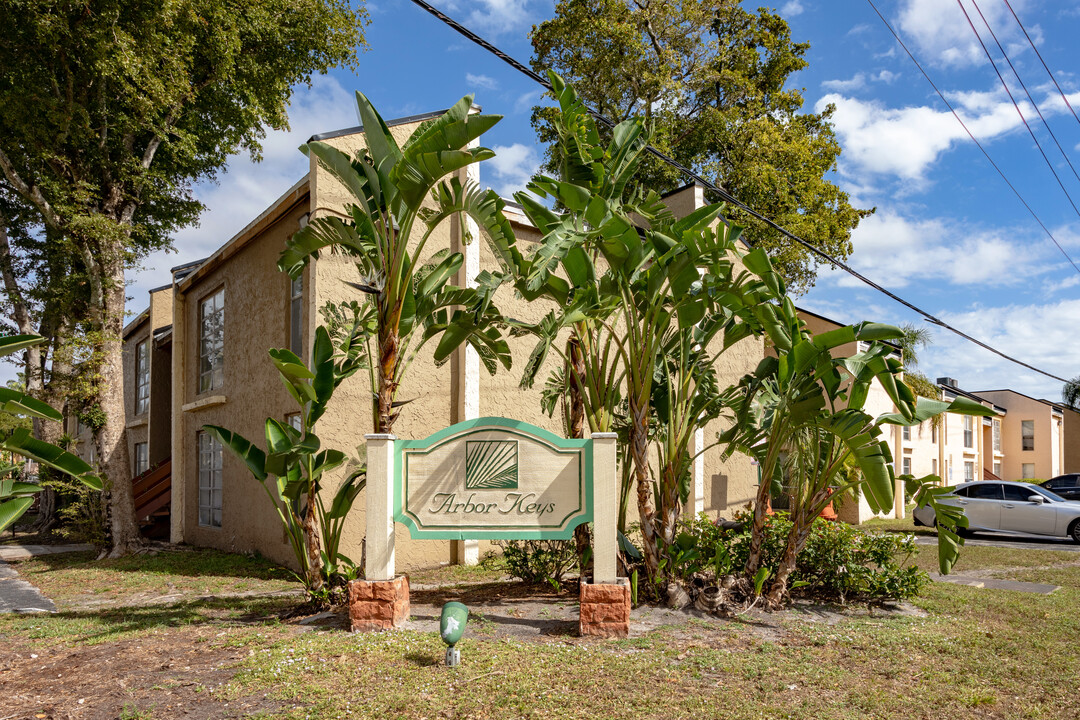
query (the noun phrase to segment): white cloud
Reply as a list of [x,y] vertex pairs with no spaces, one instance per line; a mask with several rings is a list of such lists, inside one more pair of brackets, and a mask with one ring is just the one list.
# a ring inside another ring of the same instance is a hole
[[892,72],[888,70],[881,70],[880,72],[872,76],[871,79],[878,82],[883,82],[890,84],[900,76],[900,74]]
[[846,80],[837,79],[824,81],[820,84],[824,88],[836,92],[849,92],[853,90],[860,89],[865,86],[865,74],[860,72],[856,74],[851,78]]
[[[463,17],[455,17],[470,29],[482,34],[488,34],[492,37],[526,28],[534,21],[534,15],[528,8],[531,0],[475,0],[466,5],[472,9]],[[458,4],[450,0],[444,0],[438,4],[448,12],[454,12],[459,10]]]
[[466,82],[471,87],[475,86],[484,89],[491,90],[495,90],[499,87],[499,83],[494,78],[481,74],[466,73]]
[[544,90],[536,90],[524,93],[517,98],[514,104],[514,114],[520,114],[526,112],[531,112],[531,108],[539,102],[543,94]]
[[796,16],[804,12],[805,9],[800,0],[790,0],[781,8],[781,15],[791,17]]
[[[966,224],[940,219],[910,219],[885,210],[863,220],[852,235],[853,251],[848,261],[854,268],[890,288],[901,288],[916,280],[927,280],[955,286],[980,285],[994,287],[1015,287],[1048,270],[1046,266],[1049,250],[1044,244],[1023,244],[1026,239],[1007,228],[993,231],[972,228]],[[834,278],[839,286],[863,287],[861,282],[841,271],[822,268],[821,279]]]
[[[988,307],[976,306],[962,312],[944,312],[939,314],[942,320],[1002,351],[1034,366],[1064,378],[1074,377],[1078,372],[1074,361],[1080,354],[1080,334],[1075,330],[1080,324],[1080,298],[1053,303]],[[948,376],[956,378],[962,388],[971,391],[1007,388],[1038,398],[1060,400],[1061,383],[1020,367],[976,346],[949,332],[940,330],[935,333],[935,343],[924,350],[919,363],[931,377]]]
[[[912,40],[921,59],[937,65],[961,67],[977,65],[986,62],[984,53],[963,12],[957,3],[947,0],[906,0],[902,4],[897,22],[902,35]],[[1020,32],[1004,3],[980,3],[979,8],[1000,40],[1004,42]],[[974,25],[987,43],[992,42],[979,14],[971,2],[966,2],[965,7]],[[1018,13],[1022,11],[1024,3],[1014,0],[1013,5]],[[1023,46],[1017,46],[1015,51],[1020,51]]]
[[496,180],[491,184],[502,197],[511,198],[514,192],[522,190],[535,173],[540,164],[540,159],[535,148],[518,143],[507,146],[496,146],[492,148],[496,156],[482,165],[482,169],[491,169]]
[[174,253],[156,252],[143,261],[141,270],[129,274],[130,281],[128,310],[142,311],[148,301],[146,290],[171,282],[170,268],[209,255],[255,218],[308,172],[308,160],[297,148],[312,135],[357,125],[354,96],[329,76],[316,76],[310,88],[302,85],[295,88],[289,111],[290,129],[285,131],[268,131],[263,141],[263,160],[256,164],[246,155],[232,156],[217,183],[204,183],[196,187],[195,194],[206,206],[198,225],[185,228],[176,233]]
[[[967,138],[967,134],[948,110],[939,110],[926,106],[905,107],[897,109],[885,107],[880,101],[855,99],[833,93],[821,98],[815,106],[819,112],[829,103],[836,105],[833,121],[842,144],[841,169],[848,172],[852,162],[860,169],[875,173],[894,174],[909,180],[921,180],[924,173],[952,145]],[[960,115],[976,137],[984,141],[1019,127],[1020,121],[1010,102],[999,102],[991,106],[980,106],[966,94],[961,100]]]

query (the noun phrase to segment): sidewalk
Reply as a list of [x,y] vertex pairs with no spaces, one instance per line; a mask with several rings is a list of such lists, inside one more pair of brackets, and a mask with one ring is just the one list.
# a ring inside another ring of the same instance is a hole
[[14,545],[0,546],[0,613],[23,613],[56,612],[56,606],[51,600],[42,595],[38,589],[28,582],[19,578],[18,574],[7,562],[13,560],[27,559],[36,556],[90,550],[94,549],[93,544],[77,545],[48,546],[32,545]]
[[95,546],[91,544],[73,544],[52,546],[38,545],[0,545],[0,561],[22,560],[37,556],[43,555],[94,550]]

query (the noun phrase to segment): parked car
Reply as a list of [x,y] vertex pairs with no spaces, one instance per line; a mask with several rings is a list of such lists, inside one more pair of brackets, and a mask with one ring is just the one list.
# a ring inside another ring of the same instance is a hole
[[1080,500],[1080,473],[1070,473],[1052,478],[1040,484],[1040,486],[1062,497],[1067,500]]
[[[1080,544],[1080,502],[1070,501],[1040,486],[1022,482],[974,481],[960,484],[940,499],[943,503],[962,508],[969,522],[968,531],[992,531],[1019,532],[1051,536],[1068,536]],[[936,526],[935,513],[931,507],[916,508],[914,519],[917,525]]]

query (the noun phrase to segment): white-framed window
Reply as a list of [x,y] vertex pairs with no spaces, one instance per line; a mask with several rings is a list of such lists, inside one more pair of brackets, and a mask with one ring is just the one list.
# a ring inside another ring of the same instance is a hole
[[286,415],[286,422],[289,426],[298,431],[302,431],[302,421],[300,413],[294,413]]
[[1031,479],[1035,477],[1035,463],[1022,463],[1022,479]]
[[145,340],[136,345],[135,350],[135,415],[146,413],[149,407],[150,369],[149,342]]
[[223,387],[224,314],[224,290],[220,289],[199,304],[199,393],[206,392]]
[[199,432],[198,439],[199,504],[198,502],[199,525],[209,527],[221,527],[222,521],[222,446],[214,436],[204,432]]
[[148,442],[134,443],[134,475],[138,476],[149,470],[148,449]]
[[938,473],[938,461],[935,457],[931,462],[931,470],[932,474],[936,476]]
[[1034,450],[1034,420],[1021,420],[1022,450],[1025,451],[1030,451]]
[[964,481],[967,482],[973,481],[975,479],[974,466],[973,462],[968,461],[964,463]]
[[303,329],[302,325],[303,313],[303,277],[300,276],[290,282],[290,325],[289,346],[291,351],[303,360]]
[[974,442],[973,417],[969,415],[965,415],[963,418],[963,446],[966,448],[974,448]]
[[911,457],[903,457],[902,460],[902,475],[911,475]]
[[999,461],[995,461],[993,464],[993,472],[997,477],[1002,478],[1002,463]]
[[911,441],[911,430],[910,426],[903,426],[902,431],[902,439],[905,441]]
[[995,417],[992,421],[993,449],[994,452],[1001,452],[1001,420]]

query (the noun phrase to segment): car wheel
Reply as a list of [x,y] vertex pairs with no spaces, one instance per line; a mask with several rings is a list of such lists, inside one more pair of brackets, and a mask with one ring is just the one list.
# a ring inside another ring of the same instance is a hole
[[1069,529],[1069,534],[1073,541],[1080,544],[1080,519],[1076,519],[1072,524]]

